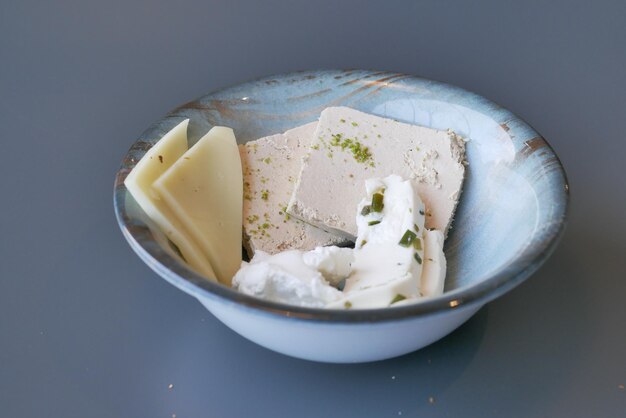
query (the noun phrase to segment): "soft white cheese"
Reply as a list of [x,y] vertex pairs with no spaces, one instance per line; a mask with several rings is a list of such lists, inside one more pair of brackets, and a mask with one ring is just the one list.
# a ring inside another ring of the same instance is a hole
[[261,138],[239,146],[244,178],[243,222],[244,234],[244,245],[249,256],[253,256],[255,251],[259,250],[272,254],[289,249],[311,250],[316,247],[343,243],[345,239],[317,228],[287,214],[286,209],[302,164],[302,159],[307,153],[317,122],[314,122],[289,130],[284,133]]
[[319,271],[329,283],[337,287],[341,281],[349,276],[351,271],[351,265],[354,260],[354,251],[350,248],[344,248],[333,246],[318,247],[313,250],[303,253],[303,262],[307,265]]
[[365,179],[396,174],[409,179],[426,206],[426,228],[440,230],[447,234],[459,197],[465,170],[464,162],[465,142],[451,131],[441,131],[395,121],[344,107],[331,107],[322,111],[311,145],[310,155],[304,161],[297,184],[289,203],[288,213],[320,228],[354,239],[357,233],[353,210],[361,198],[361,188]]
[[250,263],[242,263],[242,267],[233,278],[233,287],[246,294],[277,302],[308,307],[323,307],[330,303],[339,299],[343,296],[342,292],[331,286],[320,272],[303,261],[303,251],[297,250],[284,251],[273,256],[258,250]]
[[420,284],[424,255],[423,233],[425,217],[423,204],[409,181],[402,180],[399,176],[392,175],[382,179],[370,179],[365,182],[367,195],[358,205],[356,220],[358,227],[357,245],[351,274],[346,281],[344,290],[345,298],[342,302],[346,307],[361,308],[369,308],[384,307],[401,300],[421,297]]

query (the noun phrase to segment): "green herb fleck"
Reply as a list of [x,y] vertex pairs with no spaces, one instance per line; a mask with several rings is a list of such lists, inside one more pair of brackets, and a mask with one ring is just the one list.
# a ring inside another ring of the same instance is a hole
[[352,303],[350,301],[346,301],[344,304],[345,309],[349,309],[352,308]]
[[408,248],[413,242],[417,237],[417,235],[412,231],[408,229],[407,229],[398,244],[404,247]]
[[418,225],[416,224],[414,224],[414,228],[416,233],[420,231],[418,230],[420,230]]
[[248,223],[252,224],[253,223],[257,221],[258,221],[259,218],[258,215],[251,215],[247,217],[247,219]]
[[383,193],[378,193],[378,192],[373,194],[371,207],[371,211],[374,212],[382,212],[384,205],[383,201],[384,197]]
[[358,126],[358,123],[354,122],[351,122],[351,125],[355,127]]
[[269,191],[267,190],[262,190],[261,194],[261,198],[266,201],[268,200],[269,195]]
[[363,145],[363,144],[354,138],[343,138],[343,134],[339,133],[337,134],[331,135],[332,138],[329,144],[334,147],[340,147],[343,151],[348,150],[352,153],[353,157],[357,162],[362,163],[368,163],[372,166],[373,162],[371,161],[372,157],[372,154],[368,147]]
[[263,162],[267,164],[270,164],[271,162],[271,158],[269,157],[265,157],[267,158],[263,159]]
[[319,150],[320,146],[319,148],[319,144],[314,144],[316,145],[312,145],[311,148],[311,149],[315,150]]
[[422,264],[422,260],[418,253],[416,252],[414,255],[414,257],[417,262],[417,263],[421,265]]
[[342,123],[345,123],[346,121],[346,120],[342,118],[341,120],[340,118],[340,122]]
[[379,134],[377,134],[377,138],[381,138],[381,135]]
[[367,205],[362,208],[361,213],[362,216],[368,216],[366,215],[370,214],[372,208],[371,205]]
[[391,305],[393,304],[407,299],[404,295],[398,294],[392,299],[392,300],[390,304]]
[[416,151],[419,152],[420,150],[420,148],[418,147],[416,147]]
[[374,220],[369,222],[368,221],[368,226],[373,226],[381,223],[381,221],[379,220]]
[[360,247],[363,247],[367,242],[367,240],[362,240],[360,244]]
[[261,226],[262,229],[268,229],[270,226],[270,224],[266,222],[267,223],[263,223]]
[[413,241],[413,245],[414,249],[418,250],[422,250],[422,246],[421,241],[419,238],[417,238]]

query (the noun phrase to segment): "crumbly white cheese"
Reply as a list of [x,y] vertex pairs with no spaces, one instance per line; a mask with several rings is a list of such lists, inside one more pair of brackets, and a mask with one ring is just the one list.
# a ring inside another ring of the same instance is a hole
[[322,111],[311,145],[310,153],[304,162],[294,191],[288,206],[288,213],[320,228],[354,239],[358,231],[353,212],[361,197],[361,187],[365,179],[396,174],[409,179],[427,208],[425,224],[427,228],[442,230],[446,235],[456,207],[464,176],[465,168],[464,162],[465,148],[464,141],[451,131],[440,131],[399,122],[344,107],[331,107]]
[[258,249],[250,263],[243,262],[241,268],[233,278],[233,287],[243,293],[276,302],[308,307],[322,307],[342,297],[342,292],[331,286],[320,271],[304,262],[303,252],[299,250],[285,251],[272,256]]
[[349,248],[344,248],[333,246],[318,247],[313,250],[303,253],[303,262],[310,267],[314,268],[321,273],[328,282],[334,286],[338,286],[341,281],[349,276],[351,272],[351,265],[354,260],[354,251]]
[[302,159],[307,153],[317,122],[314,122],[289,130],[284,133],[261,138],[239,146],[244,177],[244,196],[243,213],[244,245],[250,257],[258,250],[273,254],[289,249],[311,250],[316,247],[343,243],[345,239],[317,228],[287,214],[286,209],[302,164]]

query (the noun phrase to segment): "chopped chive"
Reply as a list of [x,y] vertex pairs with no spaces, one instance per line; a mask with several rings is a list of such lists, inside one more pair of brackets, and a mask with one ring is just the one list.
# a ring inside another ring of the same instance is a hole
[[382,211],[384,207],[383,198],[384,200],[384,195],[381,193],[374,193],[372,199],[371,210],[374,212],[382,212]]
[[413,241],[413,245],[414,249],[418,250],[422,250],[422,246],[421,241],[419,238],[417,238]]
[[416,224],[414,224],[414,228],[416,233],[419,232],[419,226]]
[[371,226],[376,225],[381,223],[381,221],[379,220],[376,220],[368,222],[368,226]]
[[398,294],[392,299],[392,300],[390,304],[391,305],[393,304],[407,299],[404,295]]
[[350,309],[352,306],[352,305],[350,301],[346,301],[344,304],[344,306],[346,309]]
[[360,244],[360,247],[363,247],[367,242],[367,240],[362,240]]
[[398,243],[400,245],[407,248],[410,247],[413,242],[417,237],[417,235],[412,231],[408,229],[407,229],[401,239]]
[[416,252],[414,255],[414,257],[417,262],[417,263],[421,265],[422,264],[422,260],[418,253]]
[[351,122],[351,125],[356,127],[357,125],[358,127],[358,123],[356,122]]
[[361,213],[362,216],[367,216],[371,211],[371,205],[367,205],[362,208]]
[[340,119],[340,122],[345,123],[346,122],[345,119],[341,118],[343,119]]

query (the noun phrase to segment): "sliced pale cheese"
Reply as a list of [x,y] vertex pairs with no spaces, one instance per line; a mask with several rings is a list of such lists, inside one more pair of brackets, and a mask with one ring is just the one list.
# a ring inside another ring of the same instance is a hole
[[286,209],[302,164],[302,159],[307,153],[317,122],[314,122],[289,130],[284,133],[266,137],[240,145],[240,152],[244,177],[244,196],[243,211],[244,245],[251,259],[257,250],[272,254],[289,249],[310,250],[318,246],[325,246],[346,242],[343,238],[329,233],[288,215]]
[[180,158],[163,174],[152,185],[167,205],[178,217],[199,245],[215,271],[220,282],[229,286],[233,277],[241,265],[242,233],[242,211],[243,183],[240,157],[232,129],[224,127],[214,127]]
[[464,162],[465,146],[463,140],[450,131],[440,131],[399,122],[344,107],[331,107],[322,111],[311,145],[310,154],[303,164],[298,181],[288,207],[288,213],[322,229],[340,234],[353,240],[357,232],[353,210],[361,198],[361,186],[365,179],[396,174],[411,181],[427,208],[426,228],[442,230],[445,236],[451,222],[460,195],[465,169]]
[[176,216],[152,188],[152,183],[177,161],[188,150],[187,137],[187,128],[189,120],[187,118],[167,133],[153,146],[145,154],[125,179],[124,184],[135,200],[142,209],[177,247],[185,260],[194,270],[210,279],[215,280],[215,274],[209,262],[195,243]]

